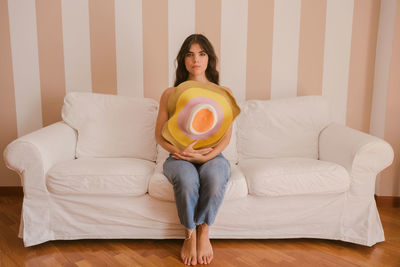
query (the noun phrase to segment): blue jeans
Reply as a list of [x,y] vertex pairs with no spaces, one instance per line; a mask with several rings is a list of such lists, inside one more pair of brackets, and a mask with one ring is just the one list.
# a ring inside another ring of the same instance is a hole
[[221,153],[214,158],[202,164],[197,164],[182,160],[175,159],[169,156],[163,164],[163,170],[164,174],[173,186],[178,214],[181,223],[186,229],[193,230],[198,225],[205,223],[209,226],[213,224],[219,207],[222,202],[225,193],[226,185],[230,176],[230,165],[227,159]]

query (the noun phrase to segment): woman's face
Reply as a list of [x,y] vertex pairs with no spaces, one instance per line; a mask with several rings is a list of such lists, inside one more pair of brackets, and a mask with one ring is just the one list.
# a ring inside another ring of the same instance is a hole
[[199,44],[195,43],[191,45],[191,46],[188,53],[185,56],[185,64],[186,68],[190,75],[195,76],[204,75],[208,65],[208,56]]

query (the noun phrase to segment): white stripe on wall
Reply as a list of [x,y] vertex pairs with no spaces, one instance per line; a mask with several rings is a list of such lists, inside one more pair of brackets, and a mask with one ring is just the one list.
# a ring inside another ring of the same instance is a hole
[[389,79],[391,57],[392,53],[392,44],[394,33],[394,28],[396,12],[396,0],[387,0],[381,2],[381,6],[380,10],[378,32],[376,53],[375,64],[375,68],[372,105],[370,127],[370,133],[381,138],[384,138],[384,134],[386,111],[387,92]]
[[168,0],[168,33],[169,53],[168,57],[169,67],[169,86],[173,86],[175,79],[175,71],[177,66],[176,59],[178,53],[184,40],[191,34],[195,33],[195,0]]
[[327,7],[326,23],[325,38],[324,62],[323,71],[323,83],[322,94],[330,101],[331,111],[333,121],[345,124],[346,120],[347,98],[348,81],[350,60],[351,46],[352,26],[354,2],[353,0],[327,0]]
[[117,76],[118,95],[139,97],[143,97],[144,93],[143,88],[143,46],[142,23],[142,0],[115,0],[115,17],[116,46]]
[[[386,113],[387,92],[388,88],[390,68],[392,52],[392,45],[393,41],[396,12],[396,0],[387,0],[381,2],[379,18],[375,65],[374,79],[370,127],[370,134],[383,138],[384,136]],[[381,175],[378,173],[375,185],[375,191],[377,195],[381,195]]]
[[12,58],[14,79],[16,110],[18,136],[24,135],[42,127],[41,89],[40,84],[40,79],[38,57],[38,49],[37,30],[35,0],[9,0],[8,5],[10,28],[10,37]]
[[89,13],[88,0],[62,0],[62,13],[63,35],[64,58],[65,70],[65,74],[66,92],[77,91],[92,91],[90,47]]
[[248,0],[222,0],[221,5],[221,56],[220,64],[221,68],[220,79],[220,84],[231,89],[236,99],[240,102],[245,101],[246,91],[246,81],[247,35],[248,13]]
[[301,0],[276,0],[274,4],[274,19],[272,64],[271,81],[271,99],[290,97],[295,97],[297,93],[298,59],[299,45],[300,19],[301,11]]

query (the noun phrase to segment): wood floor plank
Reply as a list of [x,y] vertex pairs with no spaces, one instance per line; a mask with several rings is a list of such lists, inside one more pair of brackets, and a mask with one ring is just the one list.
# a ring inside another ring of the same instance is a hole
[[[64,266],[69,267],[84,266],[114,266],[183,266],[180,259],[180,251],[183,240],[90,240],[53,241],[31,247],[25,248],[21,239],[17,238],[22,204],[22,196],[0,196],[0,266]],[[340,241],[316,239],[301,239],[240,240],[212,240],[214,252],[214,260],[210,266],[221,266],[225,267],[238,266],[277,266],[281,267],[288,266],[371,266],[400,267],[400,208],[385,205],[378,208],[385,232],[386,241],[379,243],[372,247],[368,247]]]

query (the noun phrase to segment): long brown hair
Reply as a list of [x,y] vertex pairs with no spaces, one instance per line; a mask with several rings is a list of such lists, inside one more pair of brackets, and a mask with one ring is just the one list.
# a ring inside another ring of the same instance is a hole
[[181,47],[176,59],[177,63],[176,76],[174,86],[178,86],[181,83],[187,80],[189,74],[186,68],[185,63],[185,59],[186,55],[190,50],[191,44],[198,44],[204,51],[208,56],[208,65],[205,73],[208,80],[216,84],[219,84],[219,73],[216,69],[217,61],[218,60],[213,47],[209,40],[205,36],[201,34],[192,34],[186,38]]

